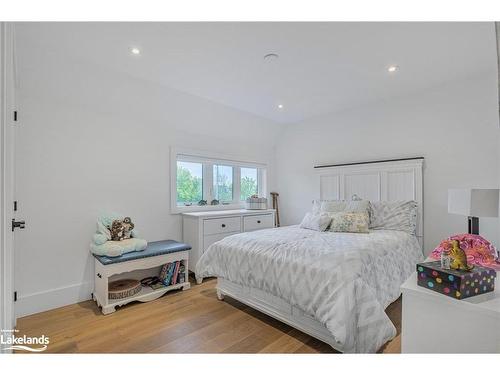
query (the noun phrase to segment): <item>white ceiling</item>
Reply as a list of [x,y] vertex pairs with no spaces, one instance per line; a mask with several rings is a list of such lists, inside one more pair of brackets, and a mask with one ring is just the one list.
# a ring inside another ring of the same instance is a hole
[[[280,123],[295,122],[318,115],[360,105],[377,100],[391,98],[483,72],[495,72],[496,66],[494,23],[44,23],[24,23],[17,26],[18,42],[29,41],[115,69],[263,117]],[[273,63],[265,63],[263,55],[276,52],[281,57]],[[392,64],[400,65],[400,70],[395,74],[389,74],[386,67]],[[131,55],[130,46],[137,46],[141,51],[140,57]],[[278,104],[284,104],[282,111],[277,108]]]

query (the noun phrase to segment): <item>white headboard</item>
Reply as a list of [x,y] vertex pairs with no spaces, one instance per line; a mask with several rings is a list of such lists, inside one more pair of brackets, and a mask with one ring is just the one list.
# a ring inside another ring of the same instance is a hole
[[417,228],[416,233],[421,245],[423,244],[423,157],[415,158],[367,162],[353,163],[315,167],[318,175],[319,199],[324,200],[350,200],[354,194],[363,199],[374,201],[416,200],[418,207]]

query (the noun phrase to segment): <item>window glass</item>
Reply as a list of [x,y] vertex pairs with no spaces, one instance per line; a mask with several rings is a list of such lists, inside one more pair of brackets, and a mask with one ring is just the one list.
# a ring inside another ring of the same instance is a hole
[[192,204],[197,203],[203,198],[203,168],[202,163],[198,163],[181,161],[177,161],[177,205],[180,206],[192,203]]
[[229,166],[219,165],[213,165],[213,197],[220,202],[229,202],[233,201],[233,167]]
[[258,172],[257,168],[245,168],[241,167],[241,180],[240,191],[241,193],[240,200],[245,200],[249,197],[253,195],[258,194],[258,182],[257,175],[258,177]]

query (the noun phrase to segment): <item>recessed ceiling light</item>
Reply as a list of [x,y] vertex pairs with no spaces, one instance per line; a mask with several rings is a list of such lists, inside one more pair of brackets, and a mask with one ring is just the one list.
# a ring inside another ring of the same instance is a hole
[[138,48],[134,47],[132,48],[131,48],[130,52],[134,55],[138,55],[140,54],[140,50]]
[[278,109],[283,109],[284,108],[283,104],[278,104]]
[[387,70],[388,72],[393,73],[399,70],[399,66],[395,65],[392,65],[388,67]]
[[275,53],[269,53],[264,56],[264,60],[270,62],[277,60],[279,57],[279,55]]

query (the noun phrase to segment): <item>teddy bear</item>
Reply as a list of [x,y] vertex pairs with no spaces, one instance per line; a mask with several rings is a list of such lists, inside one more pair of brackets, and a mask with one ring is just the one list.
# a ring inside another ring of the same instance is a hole
[[131,234],[133,229],[134,229],[134,225],[130,217],[126,217],[122,220],[114,220],[111,225],[110,232],[112,241],[120,241],[131,238]]

